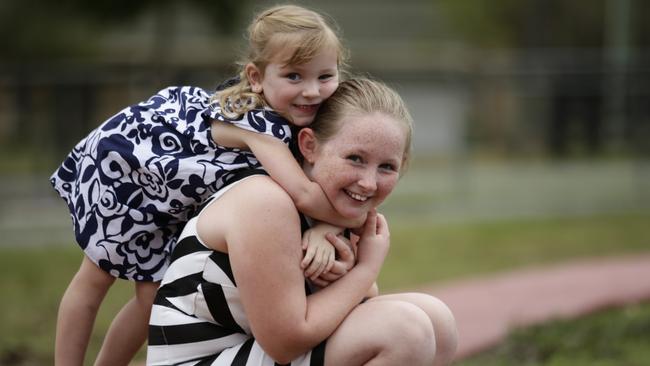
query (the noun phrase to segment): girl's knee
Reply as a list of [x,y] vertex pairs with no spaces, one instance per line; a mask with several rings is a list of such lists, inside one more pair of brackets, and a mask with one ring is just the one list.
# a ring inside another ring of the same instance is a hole
[[401,353],[405,361],[410,361],[416,364],[424,360],[426,364],[430,364],[436,352],[437,347],[435,334],[433,326],[427,314],[419,307],[408,302],[398,301],[386,302],[387,307],[384,319],[391,319],[390,330],[391,338],[387,346],[391,348],[395,351]]
[[436,360],[435,365],[447,365],[451,363],[456,352],[458,341],[457,324],[452,312],[446,304],[437,298],[425,294],[421,294],[422,298],[421,301],[423,310],[426,312],[433,326],[436,340]]
[[457,327],[455,319],[452,312],[446,304],[437,298],[427,294],[421,293],[399,293],[397,294],[385,295],[375,298],[371,301],[381,302],[402,301],[410,303],[422,309],[427,315],[430,323],[433,327],[435,336],[436,361],[435,365],[445,365],[451,362],[456,352],[458,341]]
[[350,313],[328,341],[326,349],[326,364],[335,365],[343,363],[350,364],[364,364],[372,360],[386,364],[425,365],[432,365],[435,352],[435,338],[433,328],[427,314],[420,308],[410,303],[401,301],[370,301],[360,305]]

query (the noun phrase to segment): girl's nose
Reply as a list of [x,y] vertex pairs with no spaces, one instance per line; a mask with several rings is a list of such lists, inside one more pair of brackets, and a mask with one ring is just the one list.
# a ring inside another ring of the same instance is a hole
[[377,187],[377,181],[375,173],[369,169],[362,174],[362,175],[358,181],[358,185],[367,192],[363,192],[366,193],[374,193]]
[[307,98],[312,97],[317,97],[320,95],[318,82],[308,82],[304,84],[303,93],[302,91],[303,96]]

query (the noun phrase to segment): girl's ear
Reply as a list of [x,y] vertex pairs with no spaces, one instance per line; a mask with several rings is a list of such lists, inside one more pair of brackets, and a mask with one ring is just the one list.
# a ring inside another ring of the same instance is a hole
[[302,128],[298,134],[298,146],[302,155],[307,163],[313,164],[315,160],[317,152],[318,146],[318,142],[315,135],[313,130],[309,128]]
[[251,90],[255,93],[260,93],[263,91],[262,86],[262,74],[258,67],[251,63],[247,63],[244,69],[246,76],[251,86]]

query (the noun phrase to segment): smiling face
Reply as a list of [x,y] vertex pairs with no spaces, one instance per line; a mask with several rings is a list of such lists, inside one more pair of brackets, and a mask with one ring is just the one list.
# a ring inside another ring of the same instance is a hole
[[320,184],[335,209],[343,216],[351,219],[361,217],[371,209],[378,207],[392,191],[397,183],[404,156],[407,132],[402,124],[385,114],[378,112],[356,115],[348,115],[338,122],[340,128],[336,134],[326,141],[319,141],[310,128],[301,130],[299,137],[299,145],[305,160],[304,168],[307,175],[313,180]]
[[298,65],[288,64],[282,60],[287,59],[286,55],[281,54],[277,56],[265,67],[263,73],[253,64],[248,65],[246,71],[252,90],[257,93],[261,93],[269,106],[297,126],[302,127],[309,125],[313,120],[322,102],[333,94],[338,85],[338,53],[334,50],[325,49],[306,62]]

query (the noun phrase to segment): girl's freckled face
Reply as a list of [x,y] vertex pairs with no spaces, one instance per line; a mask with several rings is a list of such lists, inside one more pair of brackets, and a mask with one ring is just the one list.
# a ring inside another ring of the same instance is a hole
[[350,115],[339,121],[340,129],[336,134],[317,148],[318,154],[311,172],[311,177],[320,184],[334,208],[344,216],[352,218],[361,216],[381,204],[394,188],[398,180],[406,142],[406,131],[401,123],[382,113],[373,113],[362,115]]

